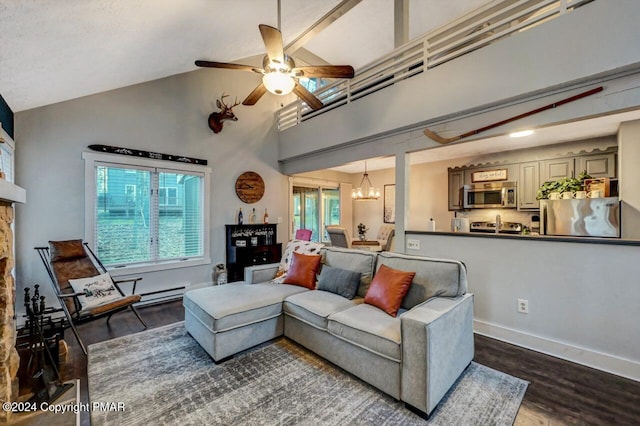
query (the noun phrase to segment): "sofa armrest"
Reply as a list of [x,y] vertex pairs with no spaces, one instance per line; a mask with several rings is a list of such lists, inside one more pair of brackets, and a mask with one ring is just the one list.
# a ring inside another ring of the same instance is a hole
[[245,282],[248,284],[252,284],[264,282],[272,280],[275,276],[277,272],[279,267],[279,263],[271,263],[273,264],[268,264],[252,266],[245,268]]
[[467,294],[454,298],[436,297],[416,306],[401,316],[402,346],[402,377],[401,400],[429,415],[438,403],[473,359],[474,353],[473,314],[473,294]]

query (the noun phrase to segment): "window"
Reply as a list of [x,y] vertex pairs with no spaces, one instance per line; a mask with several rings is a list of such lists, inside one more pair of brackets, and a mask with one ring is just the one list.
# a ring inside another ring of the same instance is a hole
[[152,160],[133,159],[125,163],[119,158],[97,154],[85,153],[87,175],[92,184],[87,186],[87,234],[86,239],[95,249],[98,256],[107,267],[128,268],[144,266],[149,270],[163,269],[182,262],[208,263],[208,192],[209,169],[199,166],[175,165],[183,170],[168,169],[165,163]]
[[175,187],[159,187],[159,204],[162,206],[174,206],[178,204],[177,193],[178,195],[178,189]]
[[325,228],[326,225],[336,225],[340,224],[340,193],[339,189],[335,187],[315,186],[303,183],[292,187],[293,229],[294,234],[299,229],[310,229],[312,232],[312,241],[316,241],[329,242],[329,238]]

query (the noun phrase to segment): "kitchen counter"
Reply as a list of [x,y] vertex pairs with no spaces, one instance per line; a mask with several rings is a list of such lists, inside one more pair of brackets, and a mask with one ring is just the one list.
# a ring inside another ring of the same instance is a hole
[[598,244],[621,245],[640,246],[640,240],[632,240],[616,238],[584,237],[557,236],[539,235],[502,234],[488,233],[475,233],[440,231],[417,231],[407,230],[404,235],[437,235],[459,237],[512,239],[538,241],[554,242]]

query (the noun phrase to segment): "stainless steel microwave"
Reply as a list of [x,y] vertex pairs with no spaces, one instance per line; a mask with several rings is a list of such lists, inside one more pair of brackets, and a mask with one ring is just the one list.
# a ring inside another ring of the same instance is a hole
[[468,185],[463,185],[463,208],[467,209],[476,208],[517,208],[517,203],[516,191],[517,187],[517,182],[507,181],[501,182],[491,182]]

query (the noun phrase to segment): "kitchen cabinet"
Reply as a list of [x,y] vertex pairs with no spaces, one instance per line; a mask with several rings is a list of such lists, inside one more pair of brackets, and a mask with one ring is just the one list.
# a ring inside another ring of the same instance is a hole
[[574,177],[574,157],[563,158],[544,160],[540,161],[540,183],[557,180],[566,177]]
[[606,177],[612,178],[616,177],[616,157],[614,153],[610,153],[608,154],[587,155],[576,158],[576,168],[578,175],[581,171],[586,170],[588,174],[595,178]]
[[479,166],[448,168],[448,207],[449,211],[462,210],[463,202],[460,188],[464,185],[472,184],[472,177],[474,172],[501,169],[507,169],[507,180],[517,182],[518,190],[518,197],[517,206],[518,210],[538,210],[539,202],[536,198],[537,190],[544,182],[556,180],[566,177],[577,177],[584,169],[594,178],[606,177],[615,179],[616,175],[617,150],[614,146],[604,151],[580,155],[567,156],[556,158],[548,158],[532,161],[505,164],[499,161]]
[[464,184],[464,171],[460,170],[454,171],[449,170],[448,177],[448,209],[449,211],[462,209],[462,191],[461,189]]
[[557,180],[566,177],[576,177],[584,170],[593,177],[605,177],[614,178],[616,175],[616,153],[607,153],[603,154],[592,154],[540,161],[540,183],[552,180]]
[[519,163],[518,193],[517,191],[518,201],[518,210],[539,209],[539,202],[536,198],[537,190],[539,187],[540,178],[539,173],[539,163],[538,161]]

